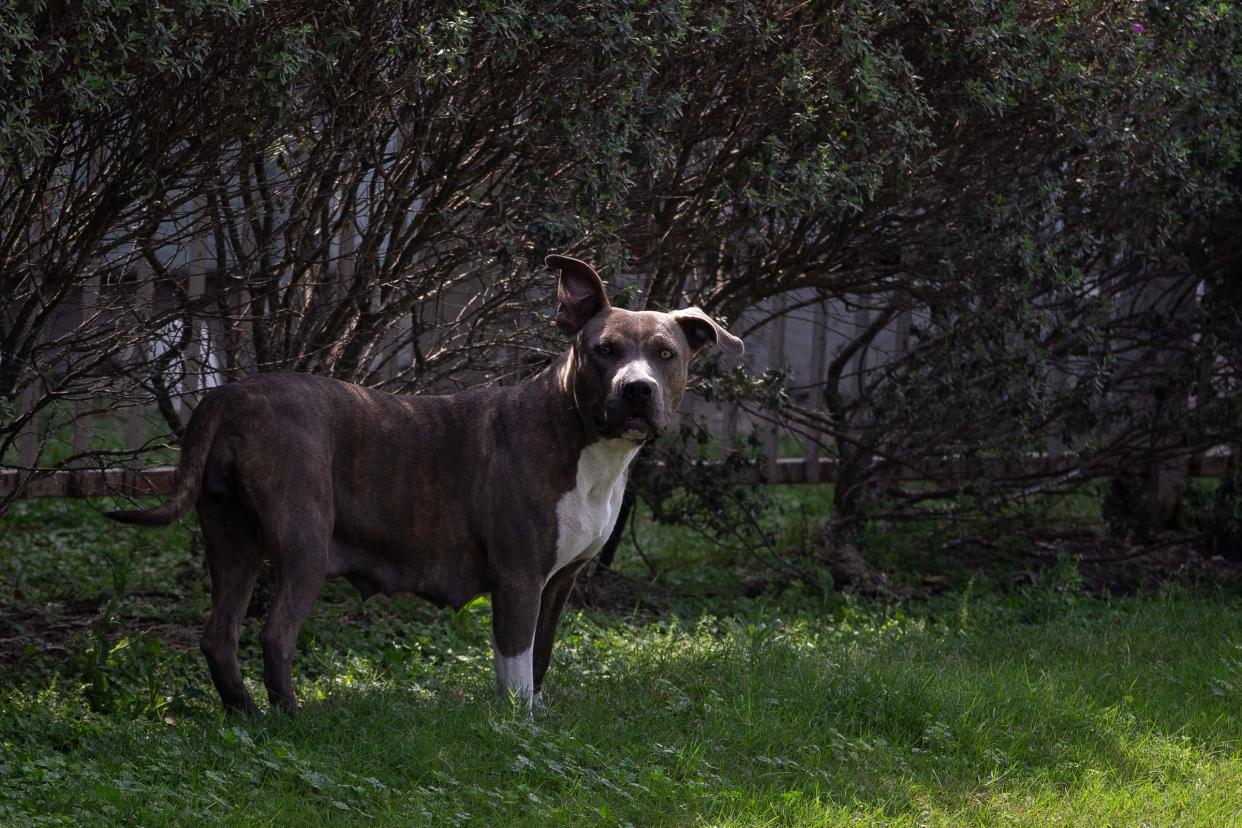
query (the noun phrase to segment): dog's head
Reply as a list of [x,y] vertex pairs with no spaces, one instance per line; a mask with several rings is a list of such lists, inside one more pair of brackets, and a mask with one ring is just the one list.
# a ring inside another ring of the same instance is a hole
[[611,307],[600,277],[589,264],[570,257],[553,255],[546,257],[547,266],[560,270],[556,324],[573,342],[564,380],[574,395],[579,411],[597,436],[641,441],[659,435],[667,427],[685,392],[689,362],[698,351],[711,341],[731,356],[743,353],[743,343],[696,307],[667,313],[647,311],[635,312]]

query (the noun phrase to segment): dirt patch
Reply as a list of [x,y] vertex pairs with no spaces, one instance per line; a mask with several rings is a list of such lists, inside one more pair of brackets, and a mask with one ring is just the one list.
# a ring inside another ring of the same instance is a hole
[[568,600],[569,606],[575,608],[593,608],[614,611],[641,609],[658,610],[666,607],[670,596],[669,590],[624,574],[610,568],[602,568],[593,564],[577,580]]
[[[1191,537],[1160,537],[1142,540],[1118,541],[1082,532],[1041,535],[1033,539],[1031,552],[1019,561],[1007,561],[1006,574],[998,573],[1013,588],[1048,585],[1051,579],[1063,576],[1067,562],[1079,573],[1081,588],[1094,595],[1144,594],[1172,581],[1196,588],[1222,584],[1242,587],[1242,561],[1206,553],[1203,539]],[[61,660],[84,647],[99,618],[99,602],[74,601],[31,604],[16,602],[0,603],[0,669],[25,671],[40,662]],[[725,595],[719,591],[681,592],[609,569],[595,567],[579,579],[569,599],[570,607],[620,612],[662,612],[683,598],[704,599]],[[152,592],[128,594],[127,599],[140,599],[116,620],[109,639],[142,633],[159,638],[168,648],[196,651],[203,618],[189,621],[184,614],[184,598],[174,593]],[[884,578],[885,589],[868,593],[868,598],[897,601],[927,597],[961,588],[964,584],[938,573],[924,573],[916,586],[900,589]],[[742,579],[729,598],[754,597],[771,589],[776,578],[758,574]],[[953,552],[987,558],[989,546],[986,540],[961,540]]]
[[1045,567],[1061,560],[1073,561],[1081,575],[1084,588],[1093,593],[1119,595],[1147,592],[1171,581],[1197,586],[1225,583],[1242,584],[1242,560],[1230,560],[1223,556],[1206,553],[1204,539],[1196,537],[1173,536],[1123,541],[1101,538],[1087,533],[1036,538],[1032,559]]
[[[1118,596],[1149,593],[1166,583],[1178,583],[1194,589],[1220,585],[1242,587],[1242,559],[1230,559],[1208,552],[1206,542],[1200,537],[1168,536],[1131,540],[1114,540],[1085,531],[1041,534],[1032,538],[1030,552],[1016,559],[1011,553],[998,554],[986,537],[954,540],[951,554],[984,562],[973,573],[950,575],[936,571],[899,577],[877,570],[869,580],[846,585],[844,590],[869,600],[890,601],[915,600],[964,589],[968,578],[983,576],[1002,590],[1047,585],[1065,576],[1067,565],[1077,572],[1078,586],[1089,594]],[[570,597],[570,606],[621,612],[637,610],[663,611],[680,598],[712,598],[721,592],[680,592],[608,569],[598,569],[580,577]],[[744,577],[729,598],[754,597],[789,583],[787,579],[766,572]]]
[[[979,566],[972,574],[986,577],[1002,589],[1049,585],[1054,580],[1066,580],[1067,571],[1076,572],[1077,586],[1090,594],[1100,596],[1146,594],[1167,583],[1178,583],[1191,588],[1201,588],[1213,585],[1242,586],[1242,559],[1230,559],[1210,552],[1204,539],[1196,536],[1170,535],[1141,539],[1119,540],[1100,536],[1088,531],[1046,532],[1030,537],[1030,550],[1016,558],[1011,552],[1002,553],[986,538],[964,538],[950,542],[953,555],[987,562]],[[924,574],[916,587],[897,597],[914,598],[952,591],[963,586],[960,579],[933,572]]]
[[[0,669],[26,671],[46,660],[63,661],[72,653],[87,648],[89,638],[99,621],[99,607],[87,602],[61,603],[52,602],[35,606],[0,604]],[[146,634],[159,639],[168,648],[188,651],[197,649],[202,624],[190,625],[169,620],[176,617],[180,606],[173,596],[146,600],[140,612],[119,616],[107,634],[112,642],[131,635]]]

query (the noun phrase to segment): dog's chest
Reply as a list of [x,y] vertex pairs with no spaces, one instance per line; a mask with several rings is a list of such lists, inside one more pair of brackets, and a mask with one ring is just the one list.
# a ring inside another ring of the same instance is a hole
[[557,528],[556,561],[548,578],[569,563],[594,556],[604,544],[616,521],[624,493],[628,467],[639,447],[628,440],[602,440],[587,446],[581,453],[577,467],[575,487],[562,495],[557,504]]

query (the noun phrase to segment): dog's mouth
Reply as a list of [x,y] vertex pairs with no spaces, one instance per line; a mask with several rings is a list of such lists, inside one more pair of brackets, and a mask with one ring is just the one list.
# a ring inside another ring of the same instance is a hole
[[606,417],[596,417],[596,424],[598,433],[603,436],[641,442],[659,436],[661,430],[647,418],[638,416],[626,416],[618,422],[610,423]]
[[635,417],[627,417],[622,422],[620,436],[624,439],[641,441],[646,439],[652,435],[652,428],[646,419]]

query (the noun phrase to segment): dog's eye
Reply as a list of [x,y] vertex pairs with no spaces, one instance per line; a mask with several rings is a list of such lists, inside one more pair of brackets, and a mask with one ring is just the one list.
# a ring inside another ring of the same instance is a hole
[[608,356],[612,354],[612,346],[608,343],[600,343],[595,346],[594,351],[601,356]]
[[667,348],[663,348],[659,353],[660,358],[666,360],[672,359],[676,355],[672,350]]

